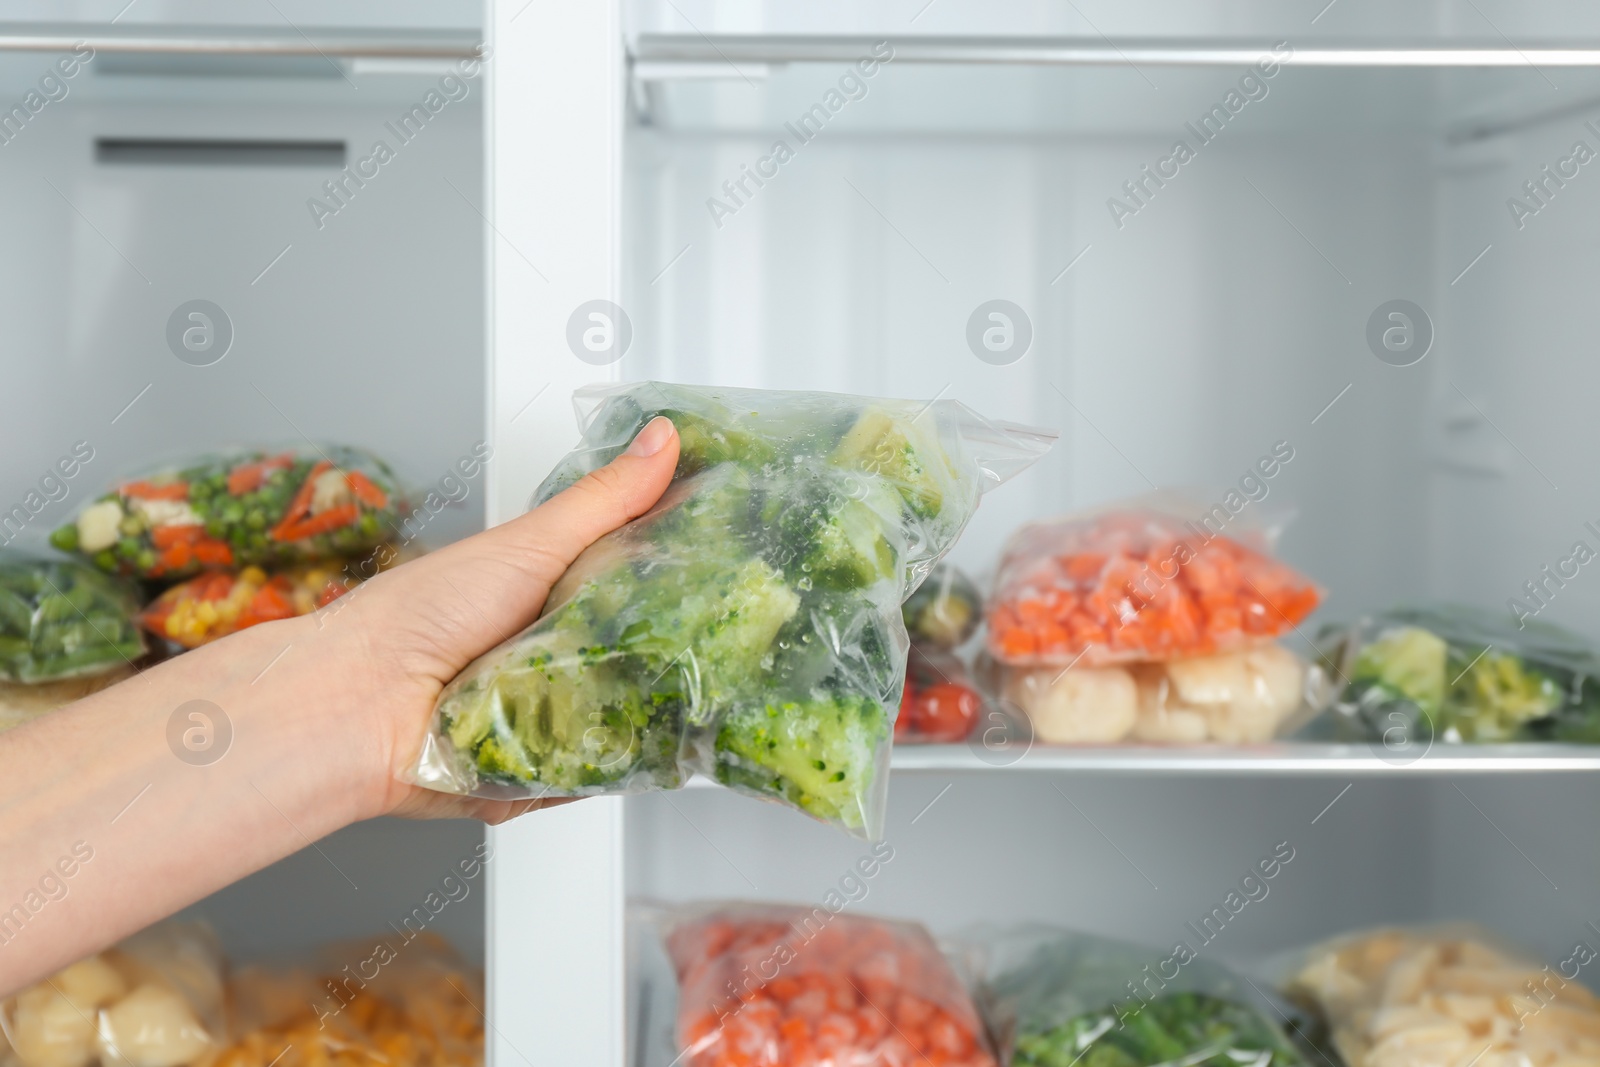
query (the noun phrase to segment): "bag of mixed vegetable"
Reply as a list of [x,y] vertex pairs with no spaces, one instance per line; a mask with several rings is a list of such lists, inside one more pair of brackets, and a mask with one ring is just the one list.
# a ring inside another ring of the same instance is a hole
[[147,648],[135,622],[139,606],[135,591],[125,584],[74,561],[40,559],[9,553],[0,554],[0,730],[90,694],[131,675]]
[[969,735],[981,716],[985,700],[957,649],[974,637],[982,618],[982,599],[973,581],[949,563],[939,563],[904,604],[902,614],[910,640],[906,682],[894,732],[895,742],[959,742]]
[[1275,641],[1293,631],[1320,603],[1320,589],[1269,552],[1276,532],[1248,516],[1233,519],[1220,504],[1207,508],[1200,496],[1159,493],[1083,514],[1028,524],[1013,534],[1003,553],[988,611],[987,653],[999,664],[1002,698],[1026,712],[1038,739],[1050,743],[1108,743],[1129,740],[1151,743],[1256,742],[1290,731],[1325,699],[1320,673]]
[[80,553],[104,571],[150,579],[182,579],[205,569],[289,564],[368,552],[395,535],[410,510],[390,469],[375,457],[351,448],[330,446],[306,451],[236,453],[161,470],[122,484],[83,509],[74,521],[53,531],[50,541],[59,550]]
[[1326,630],[1318,642],[1328,656],[1327,670],[1343,683],[1331,720],[1336,736],[1394,743],[1547,740],[1600,743],[1600,658],[1590,643],[1577,634],[1546,622],[1528,621],[1520,625],[1507,613],[1458,605],[1395,608],[1347,627]]
[[[981,972],[980,1001],[1005,1064],[1019,1067],[1307,1067],[1306,1058],[1275,1021],[1289,1017],[1282,1006],[1217,964],[1112,940],[1045,926],[1027,926],[1006,931],[974,933],[969,944],[970,965]],[[1175,964],[1173,977],[1165,978],[1168,963]]]
[[583,439],[534,494],[536,505],[618,455],[653,416],[667,415],[678,428],[682,451],[673,483],[654,510],[591,546],[552,590],[542,617],[527,630],[474,662],[443,693],[413,780],[432,788],[489,797],[585,796],[677,788],[695,771],[743,793],[784,803],[859,834],[878,835],[886,799],[888,750],[905,671],[907,641],[901,603],[960,534],[982,495],[1044,453],[1053,435],[983,420],[956,401],[921,403],[826,394],[723,389],[645,383],[584,389],[577,396]]

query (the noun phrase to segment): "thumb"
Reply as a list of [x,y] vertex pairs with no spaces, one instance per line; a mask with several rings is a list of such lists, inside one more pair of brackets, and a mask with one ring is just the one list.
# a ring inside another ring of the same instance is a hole
[[554,583],[581,553],[595,541],[649,510],[668,487],[677,463],[679,448],[678,433],[669,418],[658,416],[643,429],[624,453],[525,515],[485,532],[485,548],[501,549],[527,560],[537,577],[546,583]]

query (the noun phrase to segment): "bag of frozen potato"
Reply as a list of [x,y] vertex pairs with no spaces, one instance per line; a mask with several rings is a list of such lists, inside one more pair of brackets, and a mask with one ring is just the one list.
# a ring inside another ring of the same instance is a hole
[[536,505],[621,453],[652,417],[666,414],[678,428],[682,448],[674,481],[656,508],[588,548],[552,591],[539,621],[470,665],[443,693],[413,780],[435,789],[495,798],[572,797],[678,788],[695,771],[741,792],[787,804],[859,835],[878,836],[886,803],[888,751],[905,672],[907,640],[900,605],[959,536],[983,494],[1028,465],[1047,449],[1053,434],[984,420],[956,401],[914,402],[828,394],[709,388],[652,383],[587,388],[577,395],[583,438],[535,493]]

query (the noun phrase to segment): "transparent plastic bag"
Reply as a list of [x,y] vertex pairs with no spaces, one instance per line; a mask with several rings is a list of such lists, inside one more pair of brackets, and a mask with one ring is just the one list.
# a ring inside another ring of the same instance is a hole
[[976,631],[983,618],[983,600],[976,584],[963,572],[949,563],[939,563],[905,602],[901,612],[912,644],[949,651],[966,643]]
[[170,921],[153,926],[110,949],[69,966],[0,1004],[0,1023],[21,1067],[189,1067],[206,1062],[221,1047],[225,1028],[223,959],[214,935],[204,924]]
[[695,905],[659,916],[660,935],[676,979],[675,1044],[680,1067],[996,1067],[980,1017],[963,983],[926,930],[918,924],[884,920],[798,905],[752,904]]
[[1256,743],[1292,733],[1328,703],[1329,690],[1323,670],[1278,644],[1263,644],[1232,652],[1162,661],[1098,667],[998,667],[999,688],[1005,700],[1028,715],[1035,739],[1050,744],[1104,744],[1125,741],[1149,744]]
[[133,588],[74,561],[39,559],[7,553],[0,554],[0,680],[32,684],[90,677],[126,668],[146,652],[145,642],[135,623],[140,602]]
[[306,615],[326,606],[359,584],[359,580],[337,563],[322,563],[277,569],[271,574],[253,565],[238,572],[216,571],[203,574],[165,590],[138,615],[139,623],[148,633],[190,650],[243,629],[269,621]]
[[965,740],[983,717],[986,699],[965,663],[958,655],[939,647],[919,644],[914,641],[909,650],[906,683],[894,729],[895,743],[952,743]]
[[1014,1067],[1103,1067],[1308,1067],[1306,1059],[1280,1028],[1282,1007],[1221,966],[1198,958],[1186,945],[1163,951],[1046,926],[1025,926],[1001,932],[979,931],[968,942],[968,965],[981,973],[981,1003],[1004,1062]]
[[497,798],[600,795],[677,788],[695,770],[741,792],[784,803],[863,836],[881,833],[891,731],[903,684],[907,642],[900,605],[964,528],[982,494],[1044,453],[1051,434],[985,422],[961,405],[643,383],[585,390],[578,395],[584,438],[535,493],[535,505],[615,457],[657,413],[672,417],[683,444],[675,480],[657,507],[585,551],[551,592],[542,619],[469,666],[443,693],[413,781],[436,789]]
[[381,460],[355,448],[331,446],[273,451],[238,451],[159,469],[120,485],[81,510],[75,520],[52,532],[51,543],[63,551],[80,553],[103,571],[147,578],[178,579],[209,569],[248,565],[279,565],[365,553],[395,536],[411,509],[393,473]]
[[1327,670],[1342,683],[1331,720],[1338,735],[1394,743],[1537,740],[1600,742],[1600,654],[1580,635],[1545,622],[1526,622],[1522,628],[1505,612],[1455,605],[1397,608],[1362,620],[1352,626],[1326,629],[1318,642],[1328,657]]
[[427,931],[410,943],[397,937],[377,942],[357,941],[325,946],[310,959],[294,965],[253,965],[236,971],[229,986],[231,1041],[207,1067],[481,1067],[484,1061],[483,969],[467,965],[448,943]]
[[1322,592],[1309,580],[1269,554],[1279,528],[1249,512],[1236,518],[1220,503],[1207,508],[1201,496],[1160,492],[1090,512],[1027,524],[1014,533],[1004,549],[988,611],[988,650],[997,660],[1015,666],[1097,666],[1208,655],[1264,644],[1292,630],[1318,606]]
[[1342,936],[1298,954],[1285,986],[1286,994],[1315,1013],[1319,1024],[1313,1035],[1352,1067],[1434,1067],[1441,1064],[1472,1064],[1476,1067],[1552,1067],[1556,1065],[1600,1063],[1600,1002],[1583,984],[1582,970],[1596,960],[1600,939],[1580,939],[1554,967],[1500,942],[1492,935],[1464,923],[1437,927],[1380,929]]

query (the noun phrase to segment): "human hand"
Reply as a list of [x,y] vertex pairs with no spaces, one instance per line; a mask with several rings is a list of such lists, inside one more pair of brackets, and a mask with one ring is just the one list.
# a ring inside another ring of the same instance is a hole
[[538,617],[552,586],[587,546],[652,507],[669,484],[678,459],[679,438],[670,420],[660,416],[645,427],[623,455],[535,509],[515,519],[374,577],[349,595],[349,602],[327,619],[317,638],[329,654],[317,658],[321,692],[365,734],[367,813],[429,818],[477,818],[494,824],[538,808],[567,801],[558,799],[498,801],[440,793],[401,781],[414,765],[432,721],[433,705],[444,687],[476,657],[521,631]]

